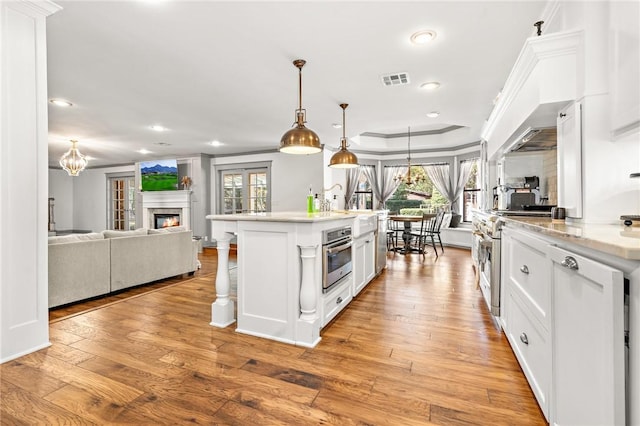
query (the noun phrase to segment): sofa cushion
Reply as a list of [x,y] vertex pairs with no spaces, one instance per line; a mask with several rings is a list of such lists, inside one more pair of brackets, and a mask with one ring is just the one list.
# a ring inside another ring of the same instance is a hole
[[148,228],[140,228],[139,229],[128,231],[124,231],[108,230],[102,231],[104,238],[118,238],[135,236],[146,235],[148,234]]
[[85,234],[72,234],[60,236],[53,236],[48,238],[48,244],[57,244],[81,241],[97,240],[104,239],[103,233],[87,233]]

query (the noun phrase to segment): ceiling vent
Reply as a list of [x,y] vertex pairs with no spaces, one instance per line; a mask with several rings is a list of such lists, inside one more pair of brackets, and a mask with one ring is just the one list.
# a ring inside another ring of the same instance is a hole
[[382,82],[384,86],[392,86],[405,85],[410,83],[408,73],[404,72],[399,73],[389,74],[382,76]]

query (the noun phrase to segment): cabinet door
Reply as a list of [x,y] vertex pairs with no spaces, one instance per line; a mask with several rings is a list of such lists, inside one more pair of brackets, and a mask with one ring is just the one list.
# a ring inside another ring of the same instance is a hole
[[372,232],[366,235],[365,244],[364,251],[365,249],[364,260],[365,284],[369,282],[374,278],[375,274],[375,234]]
[[361,237],[355,239],[353,246],[353,277],[354,275],[353,284],[353,296],[357,295],[364,286],[366,282],[365,263],[365,237]]
[[554,246],[550,246],[549,255],[553,263],[553,332],[552,355],[553,360],[552,409],[552,423],[563,425],[625,425],[624,320],[624,288],[622,272]]
[[560,112],[557,121],[557,147],[558,191],[558,206],[566,208],[566,213],[567,217],[576,218],[582,218],[582,155],[581,122],[581,105],[578,103],[574,103]]

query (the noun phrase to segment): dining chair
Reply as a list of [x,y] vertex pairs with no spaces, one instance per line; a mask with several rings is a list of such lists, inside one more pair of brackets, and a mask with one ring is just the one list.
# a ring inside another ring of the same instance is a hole
[[443,253],[444,251],[440,236],[440,227],[442,223],[444,212],[440,210],[434,218],[431,214],[423,213],[423,217],[421,223],[419,232],[410,232],[410,241],[415,240],[415,245],[416,251],[425,255],[425,249],[428,237],[431,241],[431,245],[434,249],[436,257],[438,257],[438,253],[436,243],[436,237],[441,247]]
[[394,220],[388,219],[387,228],[387,251],[391,250],[396,251],[398,247],[397,242],[398,244],[398,235],[403,232],[403,227],[401,223]]

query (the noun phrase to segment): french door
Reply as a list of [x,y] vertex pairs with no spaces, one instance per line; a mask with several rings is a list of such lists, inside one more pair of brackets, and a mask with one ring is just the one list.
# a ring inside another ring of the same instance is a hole
[[269,181],[269,172],[268,168],[249,168],[245,169],[224,170],[220,172],[221,213],[225,214],[266,212],[270,210]]
[[127,176],[109,177],[108,180],[108,229],[117,230],[132,230],[136,228],[135,207],[135,180],[133,175]]

